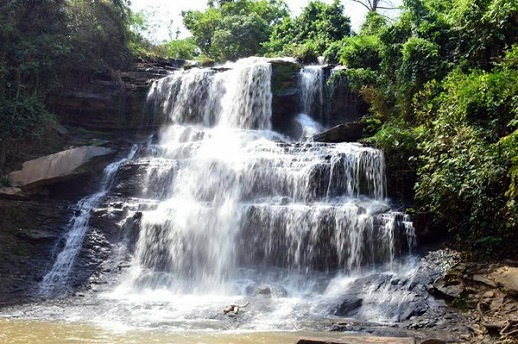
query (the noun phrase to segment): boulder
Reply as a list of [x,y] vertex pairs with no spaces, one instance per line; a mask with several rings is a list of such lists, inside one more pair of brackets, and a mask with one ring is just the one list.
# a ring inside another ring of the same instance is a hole
[[316,142],[334,143],[347,142],[356,142],[363,137],[364,125],[358,122],[351,122],[342,124],[336,126],[319,134],[313,136],[312,140]]
[[489,276],[496,284],[504,289],[508,293],[515,296],[518,296],[518,268],[516,267],[503,266],[498,268]]
[[246,294],[250,296],[256,296],[269,297],[267,298],[274,297],[286,297],[288,294],[286,290],[281,286],[275,286],[264,284],[254,284],[246,287]]
[[27,190],[60,182],[91,172],[95,164],[99,159],[111,154],[113,151],[108,148],[92,146],[82,146],[32,160],[28,161],[24,163],[21,170],[12,172],[7,176],[14,186]]

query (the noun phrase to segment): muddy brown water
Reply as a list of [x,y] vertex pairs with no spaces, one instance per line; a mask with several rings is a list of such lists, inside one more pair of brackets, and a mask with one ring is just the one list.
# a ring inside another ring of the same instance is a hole
[[340,338],[344,334],[307,331],[285,332],[238,332],[196,331],[169,332],[165,329],[140,331],[134,330],[126,331],[122,330],[105,328],[90,324],[42,321],[0,319],[0,344],[67,344],[71,343],[118,344],[152,344],[157,343],[164,344],[171,343],[194,344],[230,344],[234,343],[245,344],[256,344],[263,343],[274,344],[295,343],[299,337],[316,337],[323,336],[327,337]]

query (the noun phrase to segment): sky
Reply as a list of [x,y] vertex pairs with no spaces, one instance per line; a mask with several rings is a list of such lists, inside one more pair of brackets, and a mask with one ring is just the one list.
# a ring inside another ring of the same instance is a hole
[[[131,7],[133,11],[142,11],[146,16],[151,27],[146,37],[156,43],[163,41],[176,38],[176,32],[179,28],[179,38],[184,38],[189,36],[188,31],[183,27],[181,15],[181,10],[202,10],[206,8],[207,0],[190,0],[186,1],[174,0],[131,0]],[[344,14],[350,17],[353,30],[357,31],[364,19],[366,14],[366,10],[362,5],[349,0],[341,0],[345,8]],[[285,0],[293,15],[298,15],[310,0]],[[331,3],[333,0],[322,0],[327,3]],[[172,25],[168,25],[172,22]]]

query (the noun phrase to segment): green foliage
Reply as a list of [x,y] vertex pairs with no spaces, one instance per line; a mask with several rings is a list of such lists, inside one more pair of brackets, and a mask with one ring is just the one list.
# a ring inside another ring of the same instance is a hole
[[0,187],[11,187],[12,185],[12,183],[8,176],[4,176],[0,178]]
[[185,39],[173,40],[163,44],[159,47],[165,51],[163,55],[168,58],[181,59],[191,60],[198,56],[198,50],[196,44],[192,38],[187,38]]
[[132,57],[128,45],[128,30],[125,20],[125,12],[111,2],[102,1],[69,0],[66,4],[67,24],[70,48],[74,58],[68,66],[77,79],[78,74],[104,73],[114,69],[122,69],[128,67]]
[[350,19],[343,14],[344,9],[338,0],[336,0],[331,4],[327,4],[319,0],[315,0],[308,3],[301,14],[295,18],[286,17],[279,23],[275,26],[268,42],[263,45],[269,55],[290,55],[298,50],[292,47],[303,47],[307,51],[309,46],[317,56],[323,55],[326,50],[335,42],[350,34]]
[[379,36],[373,35],[360,35],[358,36],[348,37],[344,39],[342,48],[340,54],[340,62],[350,68],[368,68],[372,70],[378,70],[381,62],[381,44]]
[[422,114],[423,118],[428,119],[429,131],[424,135],[420,145],[422,150],[421,165],[418,172],[419,180],[416,186],[416,195],[425,210],[435,214],[437,220],[446,227],[462,235],[463,243],[469,245],[479,244],[489,238],[504,238],[517,234],[511,233],[506,229],[516,227],[518,216],[512,193],[516,184],[516,162],[517,148],[515,128],[512,124],[516,119],[517,110],[516,101],[518,94],[518,70],[498,68],[491,73],[474,70],[468,74],[457,71],[452,72],[443,82],[444,91],[433,100],[437,111],[433,119],[427,118],[430,114]]
[[318,47],[316,45],[313,41],[308,41],[300,45],[293,44],[291,52],[288,54],[295,58],[302,63],[307,64],[312,64],[317,63],[319,55],[318,51]]
[[[449,229],[464,248],[479,250],[483,254],[508,254],[514,249],[508,244],[518,237],[518,213],[516,201],[518,192],[518,2],[502,0],[406,0],[402,16],[392,26],[373,16],[364,25],[358,36],[349,37],[331,46],[327,54],[332,59],[338,59],[350,67],[345,73],[353,89],[359,90],[364,100],[369,103],[372,115],[364,120],[375,135],[366,141],[386,150],[388,176],[397,190],[391,193],[415,198],[417,213],[424,213],[433,220],[428,224],[431,230]],[[414,197],[409,187],[414,185]]]
[[477,0],[473,1],[461,0],[456,0],[447,18],[452,28],[452,38],[457,46],[454,52],[457,61],[463,60],[467,60],[471,66],[487,69],[490,68],[495,59],[502,55],[503,51],[507,49],[513,44],[517,42],[518,32],[518,2],[514,0],[510,1],[506,0]]
[[248,15],[237,15],[227,16],[220,22],[220,28],[214,34],[210,52],[215,59],[220,61],[229,60],[236,60],[243,57],[252,56],[258,53],[261,49],[261,43],[267,41],[270,28],[266,22],[256,13],[252,13]]
[[203,54],[220,61],[227,60],[233,60],[262,53],[262,44],[267,41],[272,31],[272,26],[288,15],[287,6],[283,0],[234,0],[232,1],[220,1],[217,6],[212,5],[204,11],[186,11],[182,13],[184,25],[190,31],[197,46]]

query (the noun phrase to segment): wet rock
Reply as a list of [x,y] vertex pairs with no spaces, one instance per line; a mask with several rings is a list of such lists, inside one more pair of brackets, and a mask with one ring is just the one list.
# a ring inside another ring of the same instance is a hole
[[91,172],[95,166],[95,162],[99,161],[99,159],[105,157],[113,152],[111,149],[93,146],[84,146],[71,149],[25,162],[21,170],[10,173],[8,176],[12,183],[25,189],[32,189],[61,182]]
[[0,306],[15,303],[22,301],[27,302],[37,289],[39,283],[52,262],[52,253],[54,248],[59,245],[58,238],[62,235],[72,211],[67,207],[67,202],[48,200],[44,202],[3,200],[0,199],[0,241],[1,245],[0,256]]
[[148,131],[156,129],[162,124],[162,119],[154,118],[153,113],[143,111],[145,107],[147,92],[152,81],[165,76],[167,71],[150,68],[140,68],[140,71],[134,72],[112,73],[114,75],[99,75],[97,79],[91,80],[87,83],[72,85],[58,93],[50,94],[47,100],[48,107],[57,115],[60,123],[81,127],[87,129],[106,132],[121,132],[121,130],[134,131]]
[[502,287],[505,291],[514,296],[518,296],[518,268],[506,266],[503,266],[496,269],[490,276],[490,277],[497,285]]
[[20,237],[35,241],[50,240],[54,240],[58,238],[58,235],[53,231],[48,231],[41,229],[34,229],[24,230],[20,229],[18,235],[18,237]]
[[295,137],[300,137],[300,128],[297,128],[295,118],[299,111],[299,100],[298,79],[301,66],[297,63],[280,59],[268,60],[272,66],[272,76],[271,80],[272,94],[272,128],[277,131]]
[[364,125],[358,122],[351,122],[349,123],[341,124],[319,134],[313,136],[311,140],[318,142],[334,143],[345,142],[356,142],[363,137]]
[[349,317],[355,315],[361,307],[364,300],[360,299],[350,299],[348,300],[344,300],[341,304],[336,307],[332,313],[335,315],[340,316]]
[[286,290],[282,287],[263,284],[252,284],[254,285],[247,286],[245,290],[246,294],[250,296],[254,296],[273,297],[286,297],[288,294]]

